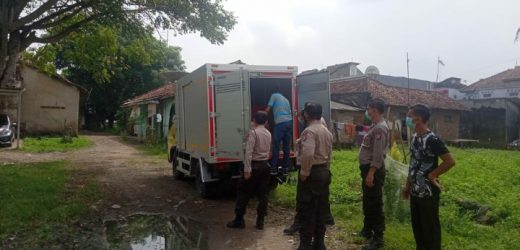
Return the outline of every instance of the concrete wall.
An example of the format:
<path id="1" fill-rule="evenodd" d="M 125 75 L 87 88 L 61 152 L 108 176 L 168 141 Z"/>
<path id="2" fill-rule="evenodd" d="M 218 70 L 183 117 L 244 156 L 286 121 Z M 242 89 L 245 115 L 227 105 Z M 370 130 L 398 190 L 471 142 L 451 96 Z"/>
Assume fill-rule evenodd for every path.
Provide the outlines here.
<path id="1" fill-rule="evenodd" d="M 80 91 L 75 87 L 67 84 L 59 80 L 54 79 L 29 67 L 24 67 L 21 72 L 25 89 L 22 98 L 22 115 L 21 124 L 23 129 L 30 134 L 62 133 L 70 128 L 72 133 L 77 134 L 78 132 Z"/>
<path id="2" fill-rule="evenodd" d="M 520 104 L 514 102 L 510 99 L 503 98 L 501 99 L 473 100 L 462 101 L 465 105 L 471 108 L 471 112 L 465 112 L 463 116 L 461 130 L 463 133 L 480 140 L 480 144 L 484 146 L 504 148 L 506 144 L 520 137 Z"/>
<path id="3" fill-rule="evenodd" d="M 432 131 L 434 131 L 441 139 L 446 141 L 460 138 L 459 128 L 461 111 L 451 110 L 444 110 L 434 109 L 428 125 Z M 408 111 L 407 107 L 390 106 L 387 110 L 388 114 L 385 118 L 392 122 L 396 120 L 404 120 Z"/>

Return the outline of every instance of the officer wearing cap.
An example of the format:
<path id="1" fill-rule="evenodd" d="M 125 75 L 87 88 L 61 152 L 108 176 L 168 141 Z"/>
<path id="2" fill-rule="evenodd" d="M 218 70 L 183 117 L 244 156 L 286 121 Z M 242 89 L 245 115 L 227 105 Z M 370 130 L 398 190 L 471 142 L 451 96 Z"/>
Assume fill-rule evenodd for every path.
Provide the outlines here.
<path id="1" fill-rule="evenodd" d="M 321 250 L 326 249 L 324 240 L 326 229 L 325 225 L 326 215 L 328 214 L 329 186 L 331 182 L 330 163 L 331 158 L 333 137 L 327 128 L 321 123 L 322 111 L 322 106 L 318 103 L 310 102 L 304 109 L 304 119 L 307 125 L 306 129 L 302 132 L 300 146 L 300 157 L 301 167 L 299 171 L 298 192 L 297 202 L 299 206 L 299 213 L 303 222 L 300 232 L 300 244 L 298 250 L 303 250 L 310 249 Z"/>

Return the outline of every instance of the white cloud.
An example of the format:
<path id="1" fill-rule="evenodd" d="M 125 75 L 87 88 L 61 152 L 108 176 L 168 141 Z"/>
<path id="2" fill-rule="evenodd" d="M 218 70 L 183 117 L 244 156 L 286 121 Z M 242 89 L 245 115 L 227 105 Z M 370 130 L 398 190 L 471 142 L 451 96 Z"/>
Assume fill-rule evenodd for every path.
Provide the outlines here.
<path id="1" fill-rule="evenodd" d="M 428 0 L 420 1 L 398 0 L 249 0 L 231 0 L 225 3 L 226 9 L 233 11 L 238 18 L 238 23 L 234 30 L 229 34 L 228 41 L 222 46 L 213 45 L 197 35 L 188 35 L 170 38 L 170 44 L 183 47 L 183 56 L 190 71 L 207 62 L 227 63 L 239 59 L 251 64 L 295 65 L 304 70 L 352 60 L 359 62 L 362 70 L 369 65 L 377 65 L 383 74 L 406 75 L 406 52 L 410 52 L 411 62 L 411 76 L 434 81 L 437 56 L 440 56 L 447 65 L 441 69 L 441 79 L 451 76 L 458 76 L 471 82 L 514 66 L 516 59 L 520 60 L 520 43 L 513 43 L 514 33 L 520 25 L 520 16 L 516 14 L 520 4 L 517 0 L 503 0 L 499 3 L 491 1 L 455 0 Z"/>

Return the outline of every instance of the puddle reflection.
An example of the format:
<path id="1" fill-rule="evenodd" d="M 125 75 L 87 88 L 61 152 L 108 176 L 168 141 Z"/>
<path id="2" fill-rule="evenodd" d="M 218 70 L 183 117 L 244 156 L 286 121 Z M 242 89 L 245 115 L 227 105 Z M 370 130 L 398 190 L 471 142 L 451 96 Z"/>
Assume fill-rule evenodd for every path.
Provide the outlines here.
<path id="1" fill-rule="evenodd" d="M 193 249 L 204 250 L 208 250 L 208 244 L 207 227 L 199 222 L 180 216 L 168 216 L 157 214 L 137 214 L 125 218 L 127 219 L 116 221 L 105 221 L 106 237 L 109 249 L 156 250 L 189 250 Z"/>

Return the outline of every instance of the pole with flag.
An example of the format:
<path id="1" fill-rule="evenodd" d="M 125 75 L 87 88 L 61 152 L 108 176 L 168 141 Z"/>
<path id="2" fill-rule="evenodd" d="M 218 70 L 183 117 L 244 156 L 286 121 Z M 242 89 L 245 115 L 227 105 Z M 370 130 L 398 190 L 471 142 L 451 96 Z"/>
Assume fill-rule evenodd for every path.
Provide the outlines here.
<path id="1" fill-rule="evenodd" d="M 408 52 L 406 53 L 407 67 L 407 82 L 408 86 L 407 90 L 408 100 L 407 98 L 408 104 L 408 108 L 410 108 L 410 82 L 409 65 L 409 61 L 410 63 Z"/>
<path id="2" fill-rule="evenodd" d="M 445 66 L 444 62 L 440 59 L 440 56 L 438 56 L 437 65 L 437 69 L 436 80 L 434 84 L 433 82 L 434 100 L 433 106 L 437 104 L 437 92 L 436 85 L 438 84 L 439 80 L 440 65 L 441 66 Z M 437 128 L 437 122 L 435 118 L 433 120 L 433 124 L 434 130 L 437 134 L 438 133 Z M 434 107 L 431 107 L 432 109 L 432 117 L 433 119 Z"/>

